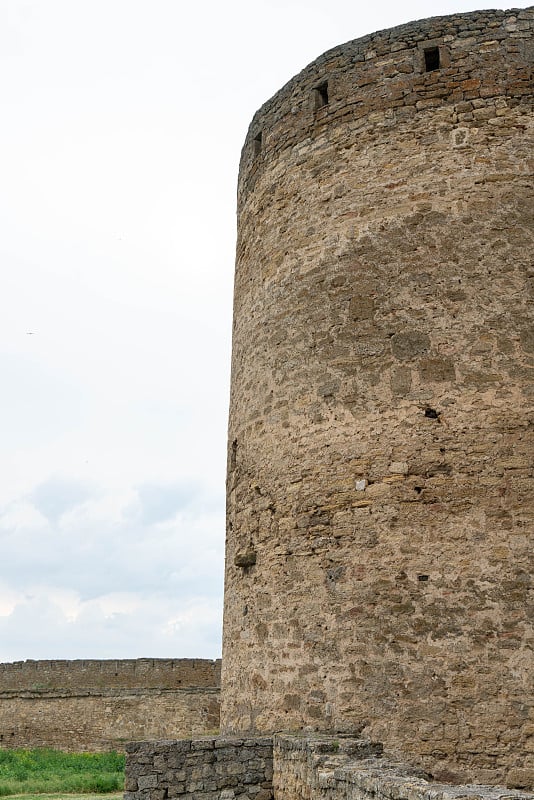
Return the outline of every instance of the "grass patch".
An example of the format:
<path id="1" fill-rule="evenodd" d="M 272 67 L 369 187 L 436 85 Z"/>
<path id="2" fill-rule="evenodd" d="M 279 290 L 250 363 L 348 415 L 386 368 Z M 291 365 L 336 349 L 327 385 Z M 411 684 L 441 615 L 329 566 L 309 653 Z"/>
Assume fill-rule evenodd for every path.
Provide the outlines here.
<path id="1" fill-rule="evenodd" d="M 98 794 L 79 794 L 57 793 L 52 793 L 50 794 L 24 794 L 10 795 L 10 800 L 102 800 L 102 795 Z M 120 793 L 106 794 L 106 800 L 122 800 L 123 796 L 122 790 Z"/>
<path id="2" fill-rule="evenodd" d="M 123 790 L 125 756 L 116 752 L 104 753 L 67 753 L 50 749 L 17 750 L 0 750 L 0 796 L 50 794 L 106 794 Z"/>

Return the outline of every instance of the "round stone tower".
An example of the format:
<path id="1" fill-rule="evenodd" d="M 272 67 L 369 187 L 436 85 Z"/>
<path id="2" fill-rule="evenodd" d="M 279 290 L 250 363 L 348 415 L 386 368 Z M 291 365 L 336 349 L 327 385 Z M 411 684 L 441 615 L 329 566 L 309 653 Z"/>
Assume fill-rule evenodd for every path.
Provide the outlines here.
<path id="1" fill-rule="evenodd" d="M 225 732 L 293 730 L 361 731 L 442 778 L 530 786 L 534 777 L 532 526 L 534 514 L 533 454 L 534 330 L 531 321 L 534 237 L 532 77 L 534 10 L 473 12 L 408 24 L 341 45 L 315 60 L 256 113 L 244 145 L 238 188 L 238 232 L 229 442 L 227 551 L 221 721 Z"/>

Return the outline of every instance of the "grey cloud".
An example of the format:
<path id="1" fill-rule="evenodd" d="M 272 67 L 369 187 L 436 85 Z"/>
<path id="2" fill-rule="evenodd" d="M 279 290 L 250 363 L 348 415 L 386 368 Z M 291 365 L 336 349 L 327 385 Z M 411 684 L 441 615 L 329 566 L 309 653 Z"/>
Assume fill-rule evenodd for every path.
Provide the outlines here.
<path id="1" fill-rule="evenodd" d="M 84 601 L 110 592 L 135 590 L 144 593 L 166 591 L 185 602 L 202 584 L 205 597 L 221 597 L 224 553 L 224 506 L 222 497 L 203 506 L 204 488 L 154 483 L 126 493 L 122 505 L 118 509 L 114 497 L 102 491 L 73 482 L 51 480 L 39 485 L 30 494 L 34 509 L 47 516 L 34 520 L 26 505 L 17 523 L 17 503 L 12 504 L 5 517 L 0 509 L 0 539 L 2 551 L 0 577 L 18 589 L 40 583 L 77 592 Z M 14 585 L 11 576 L 17 576 Z"/>
<path id="2" fill-rule="evenodd" d="M 46 517 L 52 522 L 56 522 L 63 513 L 79 505 L 91 496 L 91 490 L 86 486 L 78 482 L 52 478 L 37 486 L 31 493 L 29 498 L 34 506 Z"/>
<path id="3" fill-rule="evenodd" d="M 199 487 L 176 484 L 143 484 L 136 488 L 141 506 L 140 516 L 144 524 L 158 523 L 170 519 L 179 511 L 188 508 L 199 494 Z"/>
<path id="4" fill-rule="evenodd" d="M 24 658 L 39 658 L 44 659 L 71 658 L 196 657 L 216 657 L 220 655 L 220 604 L 215 600 L 210 604 L 201 598 L 184 605 L 162 597 L 139 597 L 141 603 L 131 612 L 105 614 L 96 604 L 86 605 L 75 619 L 69 619 L 58 605 L 41 593 L 20 602 L 9 616 L 0 617 L 0 661 L 9 661 Z M 173 625 L 173 621 L 183 613 L 184 607 L 189 612 L 181 625 Z"/>

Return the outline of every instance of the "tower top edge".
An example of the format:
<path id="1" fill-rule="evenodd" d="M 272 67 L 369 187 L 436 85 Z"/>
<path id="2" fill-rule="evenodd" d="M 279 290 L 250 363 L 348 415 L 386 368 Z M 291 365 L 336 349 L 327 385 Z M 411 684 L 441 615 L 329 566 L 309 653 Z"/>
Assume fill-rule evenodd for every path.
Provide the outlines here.
<path id="1" fill-rule="evenodd" d="M 310 79 L 315 73 L 319 79 L 321 71 L 326 77 L 336 59 L 344 58 L 364 61 L 375 45 L 399 45 L 404 38 L 409 38 L 406 47 L 415 47 L 426 40 L 441 39 L 448 36 L 466 35 L 470 29 L 474 38 L 489 37 L 497 22 L 501 28 L 511 17 L 534 24 L 534 5 L 525 8 L 491 9 L 460 12 L 448 15 L 433 16 L 410 21 L 369 33 L 334 46 L 323 52 L 292 77 L 257 109 L 253 116 L 248 129 L 246 139 L 247 141 L 259 122 L 272 108 L 278 99 L 290 93 L 293 88 Z M 488 29 L 483 31 L 477 26 L 486 25 Z"/>

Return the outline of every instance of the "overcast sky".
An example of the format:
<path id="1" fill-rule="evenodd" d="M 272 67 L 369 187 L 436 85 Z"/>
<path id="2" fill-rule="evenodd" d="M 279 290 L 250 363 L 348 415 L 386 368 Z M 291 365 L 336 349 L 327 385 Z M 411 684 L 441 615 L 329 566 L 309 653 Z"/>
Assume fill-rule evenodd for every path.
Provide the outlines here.
<path id="1" fill-rule="evenodd" d="M 220 657 L 224 544 L 224 485 L 235 223 L 235 189 L 240 149 L 253 112 L 288 79 L 329 47 L 383 28 L 423 17 L 488 7 L 489 2 L 301 0 L 209 0 L 194 4 L 177 0 L 0 0 L 0 377 L 0 661 L 45 658 Z"/>

